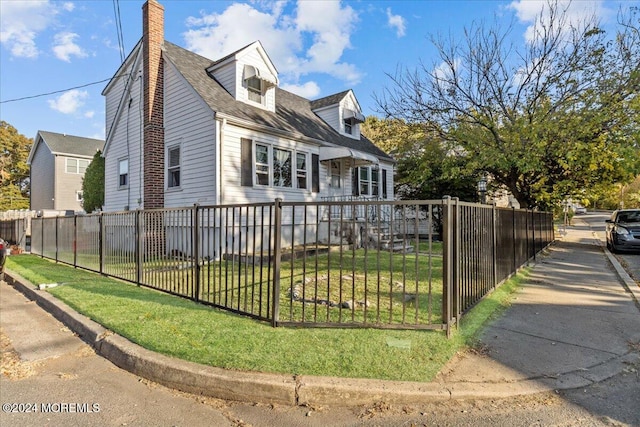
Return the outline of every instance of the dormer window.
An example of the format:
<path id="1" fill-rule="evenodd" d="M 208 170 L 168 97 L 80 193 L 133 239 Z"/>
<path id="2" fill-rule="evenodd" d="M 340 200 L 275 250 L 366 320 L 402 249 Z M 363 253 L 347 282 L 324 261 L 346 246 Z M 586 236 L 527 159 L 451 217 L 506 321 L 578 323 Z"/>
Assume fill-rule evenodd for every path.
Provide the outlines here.
<path id="1" fill-rule="evenodd" d="M 274 76 L 267 72 L 262 71 L 257 67 L 250 65 L 244 65 L 244 79 L 247 90 L 247 100 L 264 105 L 265 103 L 265 94 L 269 88 L 277 84 L 276 79 Z"/>
<path id="2" fill-rule="evenodd" d="M 355 127 L 356 125 L 365 121 L 364 115 L 358 111 L 353 110 L 345 108 L 343 111 L 344 125 L 344 133 L 351 135 L 357 135 L 355 131 Z"/>
<path id="3" fill-rule="evenodd" d="M 352 129 L 353 125 L 352 123 L 352 119 L 345 119 L 344 122 L 344 132 L 348 134 L 352 134 Z"/>
<path id="4" fill-rule="evenodd" d="M 252 77 L 246 80 L 247 83 L 248 99 L 251 101 L 262 104 L 263 97 L 262 90 L 262 81 L 257 77 Z"/>

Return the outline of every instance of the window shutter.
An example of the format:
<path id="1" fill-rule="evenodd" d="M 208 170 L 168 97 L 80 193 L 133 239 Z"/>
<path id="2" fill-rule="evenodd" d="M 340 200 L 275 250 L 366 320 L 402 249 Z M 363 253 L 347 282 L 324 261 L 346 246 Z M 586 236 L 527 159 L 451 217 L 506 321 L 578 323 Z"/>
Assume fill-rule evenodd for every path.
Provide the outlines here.
<path id="1" fill-rule="evenodd" d="M 387 199 L 388 194 L 387 191 L 387 171 L 386 169 L 382 169 L 382 195 L 383 199 Z"/>
<path id="2" fill-rule="evenodd" d="M 320 191 L 319 164 L 319 155 L 317 154 L 312 154 L 312 192 L 317 193 Z"/>
<path id="3" fill-rule="evenodd" d="M 357 196 L 358 196 L 360 191 L 359 182 L 359 168 L 355 166 L 352 170 L 353 174 L 352 175 L 352 195 Z"/>
<path id="4" fill-rule="evenodd" d="M 253 186 L 253 181 L 252 177 L 253 171 L 253 163 L 252 144 L 252 140 L 250 139 L 241 138 L 241 186 Z"/>

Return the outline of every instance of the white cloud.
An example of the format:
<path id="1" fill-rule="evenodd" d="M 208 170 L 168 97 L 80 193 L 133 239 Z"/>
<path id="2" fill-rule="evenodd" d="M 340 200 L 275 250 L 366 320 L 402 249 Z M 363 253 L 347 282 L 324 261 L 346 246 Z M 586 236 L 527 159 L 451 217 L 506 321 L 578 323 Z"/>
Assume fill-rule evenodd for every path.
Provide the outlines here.
<path id="1" fill-rule="evenodd" d="M 13 56 L 33 59 L 38 57 L 41 52 L 37 45 L 36 40 L 39 35 L 56 24 L 57 16 L 62 12 L 71 12 L 76 8 L 73 2 L 52 2 L 48 0 L 14 0 L 10 1 L 0 0 L 0 43 L 11 52 Z"/>
<path id="2" fill-rule="evenodd" d="M 292 87 L 306 87 L 309 91 L 312 86 L 298 85 L 300 77 L 312 73 L 324 73 L 343 80 L 350 84 L 355 84 L 363 77 L 355 66 L 341 60 L 344 51 L 351 47 L 350 38 L 358 18 L 357 13 L 349 6 L 344 6 L 340 1 L 299 1 L 293 11 L 285 13 L 286 1 L 248 3 L 234 3 L 221 13 L 205 14 L 187 19 L 187 23 L 190 28 L 184 35 L 187 48 L 211 59 L 218 59 L 243 47 L 257 40 L 262 43 L 279 72 L 281 80 L 290 83 Z"/>
<path id="3" fill-rule="evenodd" d="M 34 1 L 0 1 L 0 42 L 10 51 L 13 56 L 29 58 L 36 58 L 40 52 L 36 44 L 35 40 L 38 34 L 46 29 L 51 23 L 55 14 L 55 9 L 49 1 Z"/>
<path id="4" fill-rule="evenodd" d="M 559 11 L 565 11 L 567 21 L 563 28 L 569 29 L 572 26 L 580 27 L 585 21 L 595 16 L 598 19 L 609 17 L 611 11 L 604 7 L 604 0 L 588 0 L 582 1 L 558 0 Z M 521 22 L 529 24 L 524 35 L 526 41 L 530 43 L 534 40 L 537 30 L 536 25 L 541 24 L 537 21 L 540 16 L 542 23 L 548 23 L 549 15 L 549 5 L 547 0 L 515 0 L 507 7 L 515 11 L 517 17 Z"/>
<path id="5" fill-rule="evenodd" d="M 87 118 L 91 119 L 92 118 L 95 116 L 95 111 L 91 110 L 84 113 L 84 117 Z"/>
<path id="6" fill-rule="evenodd" d="M 64 93 L 54 100 L 48 100 L 50 108 L 64 114 L 75 114 L 84 104 L 84 100 L 89 97 L 88 91 L 81 91 L 74 89 Z"/>
<path id="7" fill-rule="evenodd" d="M 396 29 L 396 34 L 398 38 L 403 37 L 406 33 L 406 20 L 400 15 L 393 15 L 391 12 L 391 8 L 387 8 L 386 12 L 388 20 L 389 27 Z"/>
<path id="8" fill-rule="evenodd" d="M 87 53 L 79 46 L 75 43 L 75 39 L 79 38 L 78 34 L 67 32 L 63 32 L 55 35 L 54 40 L 55 44 L 53 48 L 54 53 L 57 58 L 70 63 L 71 55 L 81 58 L 87 56 Z"/>
<path id="9" fill-rule="evenodd" d="M 303 84 L 285 84 L 281 85 L 282 89 L 293 93 L 305 98 L 310 99 L 317 98 L 321 91 L 320 88 L 316 82 L 311 81 Z"/>

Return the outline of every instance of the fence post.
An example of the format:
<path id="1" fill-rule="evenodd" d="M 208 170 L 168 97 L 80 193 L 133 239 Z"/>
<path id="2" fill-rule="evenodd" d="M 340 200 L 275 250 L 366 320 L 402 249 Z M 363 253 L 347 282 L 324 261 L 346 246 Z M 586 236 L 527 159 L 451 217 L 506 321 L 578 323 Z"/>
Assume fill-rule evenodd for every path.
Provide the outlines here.
<path id="1" fill-rule="evenodd" d="M 104 274 L 105 256 L 106 252 L 104 247 L 106 239 L 105 236 L 105 227 L 103 218 L 103 214 L 102 210 L 99 214 L 99 237 L 98 235 L 99 243 L 99 265 L 100 263 L 99 269 L 101 274 Z"/>
<path id="2" fill-rule="evenodd" d="M 513 271 L 514 275 L 516 273 L 518 268 L 517 251 L 517 241 L 516 218 L 516 209 L 513 205 L 512 208 L 512 226 L 513 256 Z"/>
<path id="3" fill-rule="evenodd" d="M 497 208 L 495 200 L 492 203 L 492 271 L 491 288 L 495 289 L 498 283 L 497 276 L 498 278 L 497 265 L 498 261 L 497 250 Z"/>
<path id="4" fill-rule="evenodd" d="M 453 237 L 452 214 L 451 210 L 452 206 L 452 201 L 450 196 L 443 197 L 442 233 L 443 245 L 443 298 L 442 305 L 443 321 L 445 324 L 447 337 L 451 337 L 452 302 L 453 288 Z"/>
<path id="5" fill-rule="evenodd" d="M 58 251 L 59 246 L 58 235 L 59 222 L 59 218 L 57 215 L 55 218 L 55 261 L 58 262 L 58 257 L 59 249 Z"/>
<path id="6" fill-rule="evenodd" d="M 197 303 L 200 299 L 199 297 L 200 291 L 200 277 L 199 232 L 200 227 L 199 214 L 199 205 L 195 203 L 192 212 L 192 252 L 194 280 L 194 294 L 193 298 Z"/>
<path id="7" fill-rule="evenodd" d="M 136 267 L 136 284 L 140 287 L 142 280 L 142 276 L 143 254 L 142 256 L 143 240 L 144 236 L 142 231 L 141 220 L 143 212 L 139 209 L 136 209 L 135 214 L 135 225 L 134 223 L 136 240 L 135 245 Z"/>
<path id="8" fill-rule="evenodd" d="M 74 255 L 73 262 L 74 267 L 77 267 L 77 219 L 78 215 L 74 215 L 74 219 L 73 238 L 73 251 Z"/>
<path id="9" fill-rule="evenodd" d="M 274 271 L 273 272 L 273 285 L 272 308 L 272 326 L 276 328 L 279 318 L 279 307 L 280 285 L 281 252 L 282 220 L 282 198 L 276 198 L 274 208 L 274 233 L 273 264 Z"/>

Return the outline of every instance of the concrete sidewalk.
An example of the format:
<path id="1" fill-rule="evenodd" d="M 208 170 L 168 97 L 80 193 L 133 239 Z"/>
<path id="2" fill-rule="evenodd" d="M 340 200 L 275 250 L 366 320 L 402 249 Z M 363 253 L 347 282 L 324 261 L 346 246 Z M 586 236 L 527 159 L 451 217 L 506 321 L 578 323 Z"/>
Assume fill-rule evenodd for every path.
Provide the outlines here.
<path id="1" fill-rule="evenodd" d="M 295 405 L 358 405 L 379 402 L 410 404 L 441 399 L 501 397 L 580 387 L 609 378 L 640 359 L 640 287 L 630 279 L 583 222 L 561 231 L 558 241 L 542 256 L 506 312 L 486 328 L 481 339 L 483 351 L 459 354 L 450 361 L 432 383 L 402 382 L 236 372 L 199 365 L 153 353 L 113 334 L 32 285 L 10 272 L 8 280 L 17 289 L 64 323 L 95 348 L 96 352 L 120 367 L 140 376 L 176 389 L 226 399 Z M 19 352 L 28 336 L 26 332 L 40 330 L 26 318 L 14 322 L 0 317 L 3 329 Z M 17 292 L 3 283 L 0 292 Z"/>

